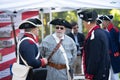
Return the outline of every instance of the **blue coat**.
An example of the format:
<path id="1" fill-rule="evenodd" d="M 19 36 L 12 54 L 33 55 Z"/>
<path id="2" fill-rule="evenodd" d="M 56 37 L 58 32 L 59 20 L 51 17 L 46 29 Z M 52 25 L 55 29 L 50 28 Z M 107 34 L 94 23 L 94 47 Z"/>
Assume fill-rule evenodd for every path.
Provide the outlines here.
<path id="1" fill-rule="evenodd" d="M 110 25 L 109 23 L 108 30 L 111 38 L 110 41 L 110 45 L 111 43 L 110 49 L 111 47 L 110 56 L 111 62 L 114 73 L 119 73 L 120 71 L 120 60 L 119 47 L 119 30 L 115 27 L 114 27 L 112 23 Z M 118 55 L 117 56 L 117 54 L 118 54 Z"/>
<path id="2" fill-rule="evenodd" d="M 28 39 L 24 39 L 26 40 L 23 40 L 19 46 L 19 50 L 20 54 L 27 63 L 28 65 L 34 68 L 39 68 L 41 66 L 41 62 L 40 59 L 35 59 L 38 53 L 38 46 L 36 45 L 37 44 L 32 41 Z M 29 37 L 33 39 L 34 41 L 34 38 L 30 35 L 32 34 L 26 34 L 28 35 L 24 35 L 22 38 L 22 39 L 26 37 Z M 30 80 L 30 74 L 29 72 L 27 79 L 25 80 Z M 20 58 L 20 64 L 24 64 L 22 60 Z"/>
<path id="3" fill-rule="evenodd" d="M 83 62 L 85 77 L 90 79 L 91 80 L 108 80 L 109 74 L 110 63 L 109 50 L 108 43 L 108 39 L 104 31 L 97 26 L 95 27 L 91 30 L 92 31 L 88 33 L 88 36 L 86 40 L 85 41 L 84 49 L 83 58 Z"/>

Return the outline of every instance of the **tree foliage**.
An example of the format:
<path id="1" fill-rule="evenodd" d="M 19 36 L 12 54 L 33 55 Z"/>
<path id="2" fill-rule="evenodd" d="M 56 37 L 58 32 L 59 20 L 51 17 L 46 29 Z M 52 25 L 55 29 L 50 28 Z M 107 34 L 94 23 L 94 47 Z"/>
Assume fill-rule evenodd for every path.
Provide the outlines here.
<path id="1" fill-rule="evenodd" d="M 120 30 L 120 10 L 116 9 L 113 9 L 110 11 L 110 15 L 111 13 L 114 17 L 113 21 L 115 26 L 117 26 Z"/>
<path id="2" fill-rule="evenodd" d="M 52 19 L 59 18 L 66 19 L 64 20 L 70 21 L 68 22 L 74 21 L 78 22 L 77 11 L 76 10 L 72 10 L 72 11 L 57 12 L 52 13 Z M 120 28 L 120 10 L 116 9 L 93 9 L 96 10 L 99 15 L 103 15 L 112 14 L 114 17 L 113 21 L 114 25 Z M 48 24 L 49 20 L 50 22 L 49 13 L 45 13 L 47 14 L 44 14 L 44 18 L 43 22 L 44 26 L 44 36 L 48 35 L 49 33 L 50 35 L 50 26 Z M 86 33 L 86 31 L 84 28 L 83 31 L 84 32 Z M 94 10 L 92 9 L 87 9 L 90 10 Z M 54 28 L 53 26 L 53 30 L 54 32 Z"/>

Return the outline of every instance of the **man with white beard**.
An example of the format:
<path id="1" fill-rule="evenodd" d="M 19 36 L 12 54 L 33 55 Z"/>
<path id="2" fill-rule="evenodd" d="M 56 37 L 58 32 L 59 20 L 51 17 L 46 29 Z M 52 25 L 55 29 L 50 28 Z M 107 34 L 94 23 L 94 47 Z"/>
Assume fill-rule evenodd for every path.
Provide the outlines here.
<path id="1" fill-rule="evenodd" d="M 47 58 L 48 58 L 48 60 L 47 71 L 48 69 L 47 74 L 46 80 L 72 80 L 73 76 L 73 73 L 69 71 L 71 71 L 71 65 L 72 67 L 77 54 L 77 50 L 76 45 L 72 38 L 68 37 L 70 36 L 65 35 L 66 28 L 71 28 L 71 27 L 70 23 L 63 19 L 55 19 L 51 21 L 50 24 L 55 25 L 55 31 L 52 35 L 48 35 L 48 36 L 44 38 L 40 45 L 40 52 L 42 55 L 43 56 Z M 59 47 L 56 48 L 58 48 L 55 52 L 54 50 L 54 54 L 51 56 L 51 54 L 56 47 L 56 46 L 59 42 L 60 43 Z M 60 44 L 61 39 L 62 41 Z M 51 57 L 49 58 L 50 55 Z"/>

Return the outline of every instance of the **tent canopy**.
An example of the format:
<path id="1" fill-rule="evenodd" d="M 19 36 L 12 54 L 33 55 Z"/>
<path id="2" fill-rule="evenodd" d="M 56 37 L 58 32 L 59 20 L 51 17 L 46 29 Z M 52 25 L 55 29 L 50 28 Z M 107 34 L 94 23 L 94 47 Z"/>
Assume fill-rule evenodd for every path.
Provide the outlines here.
<path id="1" fill-rule="evenodd" d="M 0 0 L 0 10 L 7 11 L 18 11 L 22 10 L 35 9 L 41 9 L 41 8 L 47 11 L 51 8 L 55 8 L 55 9 L 51 11 L 56 11 L 67 10 L 72 9 L 87 8 L 97 8 L 106 9 L 110 9 L 115 8 L 120 9 L 120 0 Z"/>

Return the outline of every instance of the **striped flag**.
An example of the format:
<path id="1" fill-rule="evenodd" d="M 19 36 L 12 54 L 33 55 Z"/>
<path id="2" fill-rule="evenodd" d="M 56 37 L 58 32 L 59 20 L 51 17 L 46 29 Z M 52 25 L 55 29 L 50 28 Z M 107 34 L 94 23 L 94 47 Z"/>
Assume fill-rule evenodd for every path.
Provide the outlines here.
<path id="1" fill-rule="evenodd" d="M 11 80 L 12 76 L 11 77 L 10 67 L 13 63 L 14 62 L 16 61 L 15 49 L 16 45 L 15 46 L 14 36 L 12 28 L 11 19 L 9 14 L 5 12 L 1 11 L 0 12 L 0 80 Z M 18 39 L 20 31 L 21 32 L 24 32 L 20 30 L 19 31 L 18 27 L 21 22 L 22 21 L 23 21 L 29 18 L 38 17 L 39 13 L 38 11 L 23 11 L 25 12 L 14 13 L 14 17 L 13 19 L 15 27 L 16 38 Z"/>

